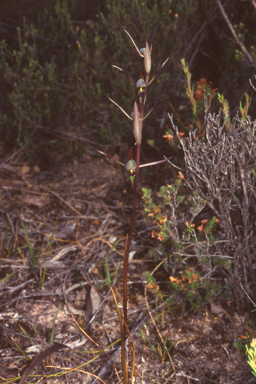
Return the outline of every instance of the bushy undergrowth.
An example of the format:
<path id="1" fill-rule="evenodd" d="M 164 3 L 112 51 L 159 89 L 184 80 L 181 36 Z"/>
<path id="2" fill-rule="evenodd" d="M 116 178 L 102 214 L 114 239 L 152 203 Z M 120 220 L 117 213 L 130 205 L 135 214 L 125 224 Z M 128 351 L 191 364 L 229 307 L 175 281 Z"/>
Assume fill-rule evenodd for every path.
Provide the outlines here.
<path id="1" fill-rule="evenodd" d="M 86 125 L 88 114 L 93 107 L 94 113 L 98 110 L 102 96 L 99 83 L 101 79 L 100 72 L 105 70 L 103 62 L 97 58 L 100 43 L 93 25 L 88 22 L 88 30 L 82 29 L 70 22 L 67 3 L 57 3 L 54 15 L 48 15 L 47 10 L 42 18 L 38 22 L 38 27 L 32 24 L 28 25 L 25 19 L 22 28 L 18 28 L 19 45 L 18 49 L 10 52 L 6 44 L 2 41 L 2 54 L 1 71 L 9 90 L 6 99 L 1 101 L 5 106 L 5 112 L 1 117 L 1 129 L 15 137 L 22 143 L 32 137 L 38 129 L 44 130 L 63 127 L 71 123 L 75 124 L 80 123 Z"/>
<path id="2" fill-rule="evenodd" d="M 120 118 L 120 112 L 105 103 L 104 94 L 110 94 L 121 103 L 126 110 L 132 110 L 133 87 L 111 70 L 110 64 L 117 64 L 121 67 L 125 67 L 132 76 L 137 74 L 141 67 L 133 61 L 125 41 L 124 29 L 132 31 L 135 40 L 141 43 L 140 36 L 150 37 L 153 28 L 157 29 L 155 44 L 160 48 L 155 52 L 151 52 L 154 59 L 152 71 L 156 70 L 166 57 L 170 57 L 165 73 L 160 75 L 154 91 L 154 99 L 169 97 L 170 105 L 176 120 L 186 128 L 191 122 L 191 113 L 183 91 L 184 81 L 181 68 L 178 64 L 181 57 L 185 57 L 193 71 L 195 81 L 205 78 L 208 83 L 219 87 L 219 91 L 230 101 L 230 108 L 238 103 L 248 86 L 248 81 L 253 71 L 252 67 L 246 65 L 246 60 L 243 54 L 227 36 L 227 27 L 219 12 L 215 2 L 190 0 L 157 1 L 147 0 L 142 3 L 136 0 L 127 1 L 111 0 L 104 1 L 104 12 L 88 16 L 81 0 L 71 2 L 55 2 L 55 7 L 46 6 L 45 10 L 40 10 L 39 16 L 35 16 L 36 12 L 32 12 L 32 19 L 27 15 L 17 30 L 17 43 L 1 41 L 0 77 L 1 104 L 0 130 L 10 142 L 24 143 L 40 132 L 49 132 L 66 129 L 76 125 L 100 135 L 102 139 L 108 140 L 123 132 L 127 125 Z M 255 22 L 256 16 L 254 12 L 250 12 L 252 5 L 229 1 L 225 5 L 226 12 L 231 17 L 236 33 L 254 58 L 256 42 L 254 35 L 249 33 L 250 27 Z M 160 128 L 165 120 L 161 112 L 156 111 L 149 124 L 149 131 L 154 141 L 161 136 L 161 131 L 150 128 L 159 124 L 156 119 L 161 119 Z"/>
<path id="3" fill-rule="evenodd" d="M 243 116 L 237 115 L 231 122 L 230 115 L 212 114 L 207 110 L 205 115 L 204 128 L 204 134 L 198 137 L 195 132 L 186 138 L 182 137 L 177 128 L 172 124 L 184 154 L 184 169 L 180 170 L 177 179 L 168 185 L 162 187 L 156 198 L 152 196 L 152 191 L 144 189 L 145 210 L 156 226 L 152 233 L 152 237 L 157 237 L 162 243 L 159 251 L 169 259 L 168 268 L 172 270 L 171 282 L 174 290 L 184 291 L 193 308 L 197 306 L 221 288 L 225 288 L 228 294 L 232 290 L 234 299 L 238 309 L 242 308 L 246 301 L 245 290 L 250 297 L 255 297 L 255 275 L 254 271 L 256 239 L 255 234 L 256 206 L 256 182 L 255 175 L 256 153 L 256 121 L 252 122 L 248 115 Z M 212 283 L 219 281 L 223 280 L 221 285 Z"/>

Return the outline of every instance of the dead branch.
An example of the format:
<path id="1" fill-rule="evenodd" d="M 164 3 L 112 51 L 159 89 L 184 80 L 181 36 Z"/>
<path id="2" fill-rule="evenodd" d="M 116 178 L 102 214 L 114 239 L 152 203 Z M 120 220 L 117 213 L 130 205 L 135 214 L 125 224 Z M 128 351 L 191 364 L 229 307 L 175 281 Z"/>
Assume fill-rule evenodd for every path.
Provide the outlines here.
<path id="1" fill-rule="evenodd" d="M 240 41 L 229 19 L 220 1 L 221 0 L 216 0 L 216 2 L 221 12 L 221 13 L 227 24 L 236 42 L 237 43 L 244 54 L 248 59 L 251 65 L 252 64 L 255 68 L 256 66 L 255 62 L 250 54 L 247 50 L 243 43 Z M 256 4 L 254 4 L 253 5 L 256 7 Z M 255 2 L 255 0 L 251 0 L 253 1 Z"/>

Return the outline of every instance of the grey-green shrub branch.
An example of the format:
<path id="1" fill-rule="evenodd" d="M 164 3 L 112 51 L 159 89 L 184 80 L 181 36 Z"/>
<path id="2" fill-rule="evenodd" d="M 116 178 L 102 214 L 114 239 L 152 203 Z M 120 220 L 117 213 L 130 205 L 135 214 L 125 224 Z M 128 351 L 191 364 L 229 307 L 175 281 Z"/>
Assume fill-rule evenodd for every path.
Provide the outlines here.
<path id="1" fill-rule="evenodd" d="M 256 121 L 252 122 L 248 116 L 237 117 L 233 122 L 228 124 L 228 130 L 226 123 L 222 124 L 221 116 L 208 113 L 205 122 L 205 135 L 203 139 L 196 139 L 193 135 L 187 140 L 181 138 L 176 127 L 177 136 L 184 152 L 185 168 L 186 176 L 183 181 L 190 189 L 196 193 L 198 201 L 197 205 L 208 206 L 213 215 L 218 219 L 220 230 L 215 241 L 211 240 L 206 250 L 207 243 L 199 242 L 197 246 L 201 249 L 201 253 L 215 255 L 219 257 L 231 257 L 232 261 L 230 271 L 227 267 L 225 271 L 236 298 L 237 309 L 241 308 L 245 293 L 241 291 L 239 282 L 242 281 L 248 294 L 255 298 L 256 291 L 253 267 L 253 259 L 255 255 L 255 244 L 256 194 L 256 172 L 255 168 L 256 160 Z"/>
<path id="2" fill-rule="evenodd" d="M 184 138 L 174 124 L 171 116 L 169 115 L 173 131 L 176 131 L 176 137 L 179 142 L 184 154 L 184 164 L 183 169 L 179 168 L 178 176 L 171 185 L 162 186 L 155 200 L 160 199 L 160 203 L 154 202 L 152 190 L 143 189 L 145 205 L 145 210 L 152 220 L 155 226 L 152 232 L 152 237 L 156 237 L 162 242 L 161 249 L 169 259 L 168 266 L 177 271 L 170 278 L 172 291 L 176 294 L 182 292 L 191 305 L 191 309 L 198 308 L 221 290 L 229 299 L 232 291 L 237 309 L 242 313 L 249 297 L 255 297 L 256 292 L 254 267 L 255 259 L 256 235 L 255 227 L 256 217 L 256 121 L 252 121 L 248 115 L 248 111 L 250 104 L 250 97 L 246 94 L 244 103 L 240 103 L 239 112 L 235 118 L 231 120 L 227 100 L 221 95 L 217 95 L 222 106 L 222 111 L 217 115 L 210 113 L 206 102 L 204 125 L 204 132 L 197 136 L 196 130 L 189 132 L 189 136 Z M 221 284 L 213 283 L 216 273 L 221 274 L 223 280 Z M 197 259 L 197 266 L 191 261 Z M 203 294 L 198 295 L 199 289 Z M 187 94 L 190 98 L 192 93 Z M 189 76 L 187 82 L 191 81 Z"/>

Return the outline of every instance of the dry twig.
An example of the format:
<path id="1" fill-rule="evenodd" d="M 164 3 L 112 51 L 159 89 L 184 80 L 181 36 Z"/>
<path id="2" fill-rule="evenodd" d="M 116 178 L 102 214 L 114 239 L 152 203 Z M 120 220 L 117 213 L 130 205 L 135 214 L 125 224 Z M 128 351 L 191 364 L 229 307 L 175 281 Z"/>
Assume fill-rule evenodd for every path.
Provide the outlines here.
<path id="1" fill-rule="evenodd" d="M 244 45 L 239 39 L 226 13 L 224 8 L 221 3 L 220 0 L 216 0 L 216 2 L 219 8 L 221 13 L 227 24 L 236 42 L 237 43 L 244 54 L 248 59 L 251 65 L 252 64 L 255 68 L 256 66 L 256 64 L 252 57 Z M 255 5 L 256 7 L 255 1 L 253 5 Z M 253 1 L 255 0 L 251 0 Z"/>

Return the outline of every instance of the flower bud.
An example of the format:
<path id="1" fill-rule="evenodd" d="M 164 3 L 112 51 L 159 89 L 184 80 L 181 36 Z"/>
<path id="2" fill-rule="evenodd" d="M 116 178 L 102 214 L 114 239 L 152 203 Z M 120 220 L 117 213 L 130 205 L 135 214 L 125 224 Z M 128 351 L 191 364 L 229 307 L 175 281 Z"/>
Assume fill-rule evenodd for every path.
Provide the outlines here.
<path id="1" fill-rule="evenodd" d="M 133 121 L 133 128 L 135 140 L 137 145 L 140 145 L 141 143 L 141 135 L 142 137 L 141 128 L 141 122 L 139 116 L 138 106 L 136 102 L 134 104 Z"/>
<path id="2" fill-rule="evenodd" d="M 143 57 L 146 49 L 147 48 L 141 48 L 140 51 L 140 52 Z"/>
<path id="3" fill-rule="evenodd" d="M 133 111 L 130 115 L 133 120 L 134 117 L 134 113 Z M 140 111 L 139 113 L 139 118 L 140 116 Z"/>
<path id="4" fill-rule="evenodd" d="M 144 66 L 146 74 L 149 74 L 151 70 L 151 60 L 150 49 L 147 41 L 146 44 L 146 48 L 144 54 Z"/>

